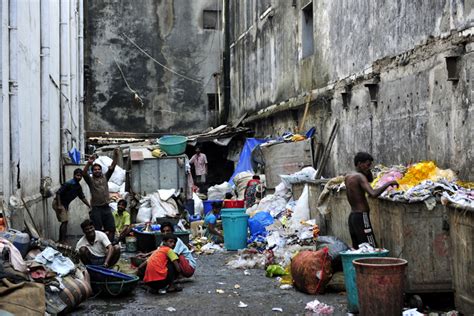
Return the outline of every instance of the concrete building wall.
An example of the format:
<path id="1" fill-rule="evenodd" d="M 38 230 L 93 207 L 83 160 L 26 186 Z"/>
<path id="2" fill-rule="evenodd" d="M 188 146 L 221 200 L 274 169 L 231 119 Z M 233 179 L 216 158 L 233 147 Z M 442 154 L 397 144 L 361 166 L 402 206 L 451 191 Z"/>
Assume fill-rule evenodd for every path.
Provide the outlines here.
<path id="1" fill-rule="evenodd" d="M 474 11 L 472 1 L 298 1 L 271 1 L 263 9 L 249 2 L 252 13 L 242 8 L 243 2 L 231 0 L 231 27 L 233 35 L 231 42 L 231 119 L 249 112 L 246 123 L 255 128 L 257 136 L 278 135 L 287 130 L 296 131 L 303 115 L 307 94 L 312 96 L 305 128 L 316 126 L 318 139 L 325 144 L 336 118 L 340 121 L 341 126 L 324 175 L 329 176 L 348 171 L 352 168 L 352 156 L 359 150 L 371 151 L 378 161 L 387 164 L 433 159 L 440 165 L 457 170 L 462 178 L 472 180 L 473 160 L 472 125 L 467 123 L 473 120 L 472 99 L 473 95 L 472 74 Z M 313 53 L 304 57 L 303 47 L 308 38 L 303 37 L 307 29 L 305 13 L 308 5 L 312 5 Z M 445 57 L 454 53 L 458 54 L 457 67 L 459 78 L 457 82 L 448 81 Z M 371 102 L 366 84 L 378 80 L 377 103 Z M 343 103 L 341 94 L 347 87 L 350 97 L 349 103 Z"/>
<path id="2" fill-rule="evenodd" d="M 81 11 L 82 0 L 67 0 L 59 2 L 54 0 L 28 1 L 13 0 L 3 0 L 1 4 L 2 22 L 2 43 L 1 84 L 2 90 L 1 133 L 0 152 L 2 152 L 0 196 L 2 200 L 2 210 L 9 218 L 12 227 L 21 230 L 25 228 L 24 220 L 30 218 L 26 209 L 28 208 L 41 236 L 55 238 L 58 226 L 51 206 L 51 199 L 44 198 L 40 191 L 44 180 L 51 183 L 51 189 L 56 191 L 62 179 L 62 156 L 67 156 L 67 151 L 74 147 L 83 153 L 84 149 L 84 137 L 81 122 L 83 94 L 79 87 L 79 82 L 83 80 L 82 52 L 79 48 L 79 44 L 82 40 L 82 30 L 77 27 L 82 19 Z M 16 202 L 9 198 L 16 197 Z"/>
<path id="3" fill-rule="evenodd" d="M 215 111 L 208 111 L 208 94 L 216 94 L 215 79 L 212 74 L 220 71 L 220 54 L 222 43 L 222 30 L 203 28 L 203 10 L 222 11 L 222 0 L 198 0 L 194 1 L 178 0 L 145 0 L 141 1 L 125 0 L 121 1 L 107 0 L 105 1 L 87 1 L 86 54 L 90 75 L 87 86 L 87 131 L 94 134 L 107 132 L 132 133 L 174 133 L 199 131 L 209 126 L 215 126 Z M 142 103 L 133 101 L 135 92 L 142 99 Z M 219 25 L 223 16 L 219 13 Z"/>

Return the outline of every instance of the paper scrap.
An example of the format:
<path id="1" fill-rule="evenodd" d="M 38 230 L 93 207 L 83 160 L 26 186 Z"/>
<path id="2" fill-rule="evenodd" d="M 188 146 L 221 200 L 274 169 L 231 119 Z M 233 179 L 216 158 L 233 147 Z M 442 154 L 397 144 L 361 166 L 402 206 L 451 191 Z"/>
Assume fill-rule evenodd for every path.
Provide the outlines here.
<path id="1" fill-rule="evenodd" d="M 177 310 L 173 307 L 168 307 L 166 310 L 169 312 L 174 312 Z"/>
<path id="2" fill-rule="evenodd" d="M 239 308 L 244 308 L 248 307 L 248 305 L 241 301 L 240 301 L 238 305 Z"/>
<path id="3" fill-rule="evenodd" d="M 283 312 L 283 309 L 278 307 L 274 307 L 273 309 L 272 307 L 272 311 L 279 312 Z"/>
<path id="4" fill-rule="evenodd" d="M 239 284 L 235 284 L 234 287 L 235 289 L 239 289 L 240 287 L 240 285 Z"/>
<path id="5" fill-rule="evenodd" d="M 224 290 L 220 289 L 216 289 L 216 292 L 219 294 L 223 294 L 226 292 Z"/>

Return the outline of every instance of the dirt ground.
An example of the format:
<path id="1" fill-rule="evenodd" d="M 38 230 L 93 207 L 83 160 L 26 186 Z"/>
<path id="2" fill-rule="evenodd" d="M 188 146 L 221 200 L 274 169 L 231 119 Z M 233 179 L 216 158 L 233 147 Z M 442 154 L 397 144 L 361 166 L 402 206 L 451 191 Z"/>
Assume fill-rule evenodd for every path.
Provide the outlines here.
<path id="1" fill-rule="evenodd" d="M 184 315 L 312 315 L 304 310 L 307 303 L 317 298 L 321 302 L 332 305 L 335 309 L 334 315 L 346 315 L 346 296 L 335 293 L 313 296 L 299 292 L 294 289 L 286 290 L 280 289 L 278 281 L 274 279 L 265 277 L 265 271 L 258 269 L 248 270 L 252 275 L 245 275 L 243 270 L 237 270 L 226 267 L 225 263 L 231 254 L 225 252 L 224 254 L 202 255 L 198 256 L 198 267 L 194 276 L 180 285 L 184 288 L 182 292 L 162 295 L 148 293 L 145 287 L 139 285 L 132 295 L 120 298 L 92 298 L 83 303 L 73 314 L 78 315 L 159 315 L 169 314 Z M 237 304 L 241 301 L 249 306 L 245 308 L 239 308 Z M 169 306 L 177 310 L 173 312 L 166 311 Z M 272 311 L 273 308 L 281 308 L 282 312 Z M 216 293 L 217 289 L 224 290 L 223 294 Z M 238 284 L 240 288 L 234 288 Z"/>

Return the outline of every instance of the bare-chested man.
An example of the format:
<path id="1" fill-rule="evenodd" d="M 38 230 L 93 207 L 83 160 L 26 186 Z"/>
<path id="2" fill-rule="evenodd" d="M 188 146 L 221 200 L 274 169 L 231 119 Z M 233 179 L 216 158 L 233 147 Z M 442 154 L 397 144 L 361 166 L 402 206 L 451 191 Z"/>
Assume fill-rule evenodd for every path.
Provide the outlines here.
<path id="1" fill-rule="evenodd" d="M 390 182 L 377 189 L 373 189 L 370 184 L 373 179 L 371 169 L 373 158 L 371 155 L 365 152 L 360 152 L 355 155 L 354 160 L 356 171 L 345 176 L 345 181 L 347 196 L 349 202 L 351 206 L 351 213 L 349 219 L 349 229 L 352 241 L 353 248 L 358 249 L 358 246 L 363 243 L 368 243 L 377 248 L 377 246 L 371 225 L 369 214 L 370 210 L 366 196 L 366 193 L 372 197 L 376 197 L 383 193 L 389 186 L 398 186 L 398 182 L 394 181 Z"/>

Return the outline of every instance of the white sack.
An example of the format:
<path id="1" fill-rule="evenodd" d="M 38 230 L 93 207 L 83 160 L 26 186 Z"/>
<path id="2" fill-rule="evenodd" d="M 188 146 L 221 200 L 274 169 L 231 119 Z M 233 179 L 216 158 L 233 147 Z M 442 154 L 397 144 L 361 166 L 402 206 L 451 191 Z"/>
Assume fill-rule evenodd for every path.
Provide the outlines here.
<path id="1" fill-rule="evenodd" d="M 291 184 L 299 183 L 309 181 L 315 180 L 316 178 L 317 171 L 312 167 L 305 167 L 299 171 L 290 175 L 280 175 L 281 179 L 288 188 L 291 187 Z"/>
<path id="2" fill-rule="evenodd" d="M 204 208 L 203 206 L 203 202 L 196 193 L 193 192 L 194 209 L 194 213 L 197 215 L 203 215 Z"/>
<path id="3" fill-rule="evenodd" d="M 114 193 L 119 192 L 121 187 L 118 185 L 112 182 L 108 182 L 108 190 L 110 193 Z"/>
<path id="4" fill-rule="evenodd" d="M 114 183 L 118 185 L 118 186 L 122 185 L 125 181 L 126 173 L 126 171 L 119 166 L 117 165 L 109 181 Z M 113 161 L 110 157 L 106 156 L 100 156 L 93 162 L 101 165 L 102 171 L 103 174 L 107 173 L 109 167 L 112 163 Z"/>

